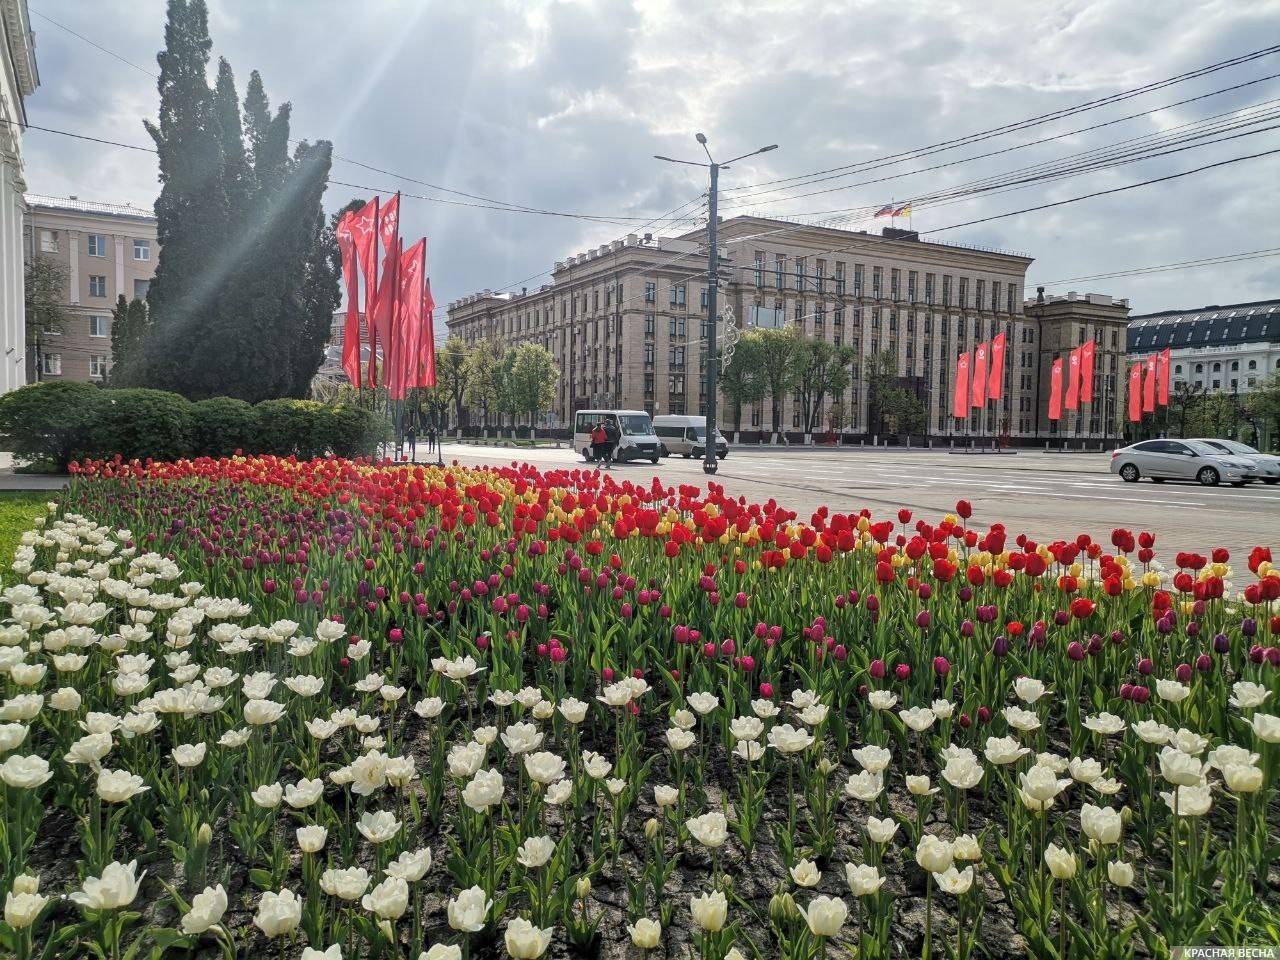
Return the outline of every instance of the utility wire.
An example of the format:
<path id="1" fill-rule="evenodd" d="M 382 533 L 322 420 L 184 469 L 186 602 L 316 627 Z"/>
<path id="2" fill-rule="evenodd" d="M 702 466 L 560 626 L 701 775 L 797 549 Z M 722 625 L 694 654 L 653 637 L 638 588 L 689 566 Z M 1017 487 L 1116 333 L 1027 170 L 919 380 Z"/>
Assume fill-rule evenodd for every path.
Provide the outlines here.
<path id="1" fill-rule="evenodd" d="M 1273 247 L 1231 254 L 1226 254 L 1164 264 L 1150 265 L 1038 283 L 1033 285 L 1048 287 L 1073 283 L 1132 276 L 1136 276 L 1189 269 L 1235 262 L 1240 262 L 1280 256 L 1280 247 Z"/>
<path id="2" fill-rule="evenodd" d="M 730 189 L 741 190 L 781 183 L 792 183 L 839 171 L 851 171 L 866 168 L 870 163 L 900 162 L 975 142 L 983 141 L 1126 100 L 1147 93 L 1236 66 L 1280 52 L 1280 43 L 1221 61 L 1159 81 L 1149 83 L 1100 98 L 1046 113 L 1024 120 L 1006 124 L 880 158 L 832 167 L 790 177 L 769 180 Z"/>

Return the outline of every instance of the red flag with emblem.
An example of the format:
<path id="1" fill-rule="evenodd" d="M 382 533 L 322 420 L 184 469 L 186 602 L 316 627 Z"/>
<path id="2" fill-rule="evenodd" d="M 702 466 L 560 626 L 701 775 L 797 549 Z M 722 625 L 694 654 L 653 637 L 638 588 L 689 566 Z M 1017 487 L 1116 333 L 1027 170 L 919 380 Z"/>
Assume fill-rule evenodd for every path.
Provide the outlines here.
<path id="1" fill-rule="evenodd" d="M 1142 414 L 1142 374 L 1143 366 L 1142 362 L 1135 362 L 1132 366 L 1129 374 L 1128 389 L 1128 418 L 1130 422 L 1140 422 Z"/>
<path id="2" fill-rule="evenodd" d="M 1081 403 L 1093 403 L 1093 396 L 1096 344 L 1094 340 L 1088 340 L 1081 349 L 1080 372 L 1081 376 L 1080 399 Z"/>
<path id="3" fill-rule="evenodd" d="M 1063 361 L 1061 357 L 1052 361 L 1051 372 L 1051 378 L 1048 417 L 1052 422 L 1061 419 L 1062 405 L 1063 377 Z"/>
<path id="4" fill-rule="evenodd" d="M 988 372 L 987 357 L 988 346 L 985 342 L 977 345 L 974 352 L 973 379 L 971 391 L 971 407 L 982 407 L 986 401 L 986 392 Z"/>
<path id="5" fill-rule="evenodd" d="M 377 236 L 380 207 L 380 199 L 376 197 L 359 210 L 351 214 L 348 223 L 357 262 L 363 276 L 365 325 L 367 330 L 371 358 L 375 347 L 373 321 L 377 297 L 378 280 L 377 261 Z M 357 375 L 352 382 L 360 386 L 358 336 L 355 340 L 357 344 Z"/>
<path id="6" fill-rule="evenodd" d="M 994 400 L 1002 399 L 1004 359 L 1006 344 L 1006 335 L 1002 331 L 992 340 L 991 349 L 990 369 L 987 392 L 989 397 Z"/>
<path id="7" fill-rule="evenodd" d="M 403 252 L 398 270 L 399 298 L 396 329 L 393 333 L 394 353 L 388 368 L 388 385 L 392 399 L 402 399 L 407 388 L 415 385 L 422 321 L 425 250 L 425 237 Z"/>
<path id="8" fill-rule="evenodd" d="M 392 335 L 398 303 L 398 278 L 401 249 L 398 228 L 400 198 L 398 194 L 379 210 L 378 233 L 383 253 L 381 273 L 371 322 L 372 334 L 382 346 L 385 366 L 392 346 Z M 369 381 L 371 386 L 378 386 L 378 374 L 377 361 L 373 348 L 374 342 L 371 338 L 371 348 L 369 360 Z"/>
<path id="9" fill-rule="evenodd" d="M 969 373 L 970 359 L 969 352 L 958 355 L 954 387 L 953 413 L 956 418 L 961 419 L 967 418 L 969 414 Z"/>
<path id="10" fill-rule="evenodd" d="M 1157 402 L 1161 405 L 1167 406 L 1169 402 L 1170 368 L 1171 360 L 1171 348 L 1166 348 L 1157 355 Z"/>
<path id="11" fill-rule="evenodd" d="M 1066 368 L 1066 374 L 1065 409 L 1073 411 L 1077 409 L 1079 404 L 1080 358 L 1080 347 L 1070 351 Z"/>
<path id="12" fill-rule="evenodd" d="M 435 304 L 431 291 L 430 279 L 427 278 L 424 285 L 423 325 L 419 355 L 419 364 L 415 386 L 431 388 L 436 386 L 434 326 L 433 316 Z"/>
<path id="13" fill-rule="evenodd" d="M 1145 370 L 1143 386 L 1143 399 L 1142 408 L 1144 413 L 1154 412 L 1156 408 L 1156 401 L 1157 359 L 1155 355 L 1150 355 L 1144 363 Z"/>

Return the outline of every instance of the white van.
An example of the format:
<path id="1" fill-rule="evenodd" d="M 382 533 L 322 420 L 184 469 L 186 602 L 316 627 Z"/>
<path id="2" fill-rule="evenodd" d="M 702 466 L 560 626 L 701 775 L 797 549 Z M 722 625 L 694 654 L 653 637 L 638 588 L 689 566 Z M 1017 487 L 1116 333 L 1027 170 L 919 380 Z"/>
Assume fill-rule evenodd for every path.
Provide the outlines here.
<path id="1" fill-rule="evenodd" d="M 591 432 L 599 422 L 612 423 L 618 430 L 619 440 L 612 459 L 617 462 L 639 459 L 648 459 L 656 465 L 659 460 L 660 448 L 649 413 L 639 410 L 579 410 L 574 417 L 573 448 L 587 460 L 591 459 Z"/>
<path id="2" fill-rule="evenodd" d="M 680 455 L 701 458 L 705 456 L 706 440 L 706 418 L 702 416 L 668 415 L 660 415 L 653 418 L 654 429 L 662 448 L 663 455 Z M 716 430 L 716 453 L 718 459 L 725 459 L 728 455 L 728 446 L 723 434 Z"/>

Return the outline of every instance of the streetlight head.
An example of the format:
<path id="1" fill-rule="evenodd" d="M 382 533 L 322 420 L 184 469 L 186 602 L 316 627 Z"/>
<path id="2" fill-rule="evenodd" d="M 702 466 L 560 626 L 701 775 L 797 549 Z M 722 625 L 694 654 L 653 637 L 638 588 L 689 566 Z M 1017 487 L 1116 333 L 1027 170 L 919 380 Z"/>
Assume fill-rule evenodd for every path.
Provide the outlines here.
<path id="1" fill-rule="evenodd" d="M 696 141 L 705 146 L 707 143 L 707 139 L 705 135 L 701 133 L 696 133 L 695 135 Z"/>
<path id="2" fill-rule="evenodd" d="M 766 146 L 760 149 L 758 152 L 761 153 L 769 152 L 778 148 L 777 143 L 772 145 Z"/>

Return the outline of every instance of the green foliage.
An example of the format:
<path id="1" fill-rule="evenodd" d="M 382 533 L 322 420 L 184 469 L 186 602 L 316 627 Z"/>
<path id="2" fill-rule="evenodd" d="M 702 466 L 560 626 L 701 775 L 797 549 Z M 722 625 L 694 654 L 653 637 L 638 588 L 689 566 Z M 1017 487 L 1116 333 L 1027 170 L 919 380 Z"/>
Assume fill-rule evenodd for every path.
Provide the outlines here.
<path id="1" fill-rule="evenodd" d="M 34 518 L 47 514 L 45 504 L 54 495 L 55 491 L 0 491 L 0 562 L 7 570 L 13 559 L 15 550 L 19 543 L 23 534 L 32 529 Z"/>
<path id="2" fill-rule="evenodd" d="M 65 331 L 68 315 L 62 304 L 66 297 L 68 281 L 64 267 L 51 257 L 37 253 L 25 262 L 24 273 L 25 317 L 27 342 L 33 342 L 38 337 L 52 330 L 60 332 Z"/>
<path id="3" fill-rule="evenodd" d="M 99 405 L 99 418 L 93 429 L 94 453 L 104 458 L 119 453 L 127 459 L 175 460 L 189 456 L 192 451 L 193 412 L 191 403 L 179 395 L 150 389 L 117 389 L 103 392 Z"/>
<path id="4" fill-rule="evenodd" d="M 461 427 L 463 416 L 463 409 L 467 380 L 466 372 L 468 355 L 468 350 L 461 338 L 450 336 L 442 349 L 437 352 L 436 361 L 437 388 L 445 394 L 454 406 L 456 424 Z"/>
<path id="5" fill-rule="evenodd" d="M 112 365 L 109 376 L 109 385 L 114 387 L 138 385 L 143 347 L 149 328 L 149 319 L 146 303 L 138 298 L 129 301 L 121 294 L 113 311 L 111 331 Z"/>
<path id="6" fill-rule="evenodd" d="M 781 433 L 781 414 L 782 404 L 791 388 L 794 380 L 795 361 L 799 348 L 800 340 L 793 327 L 781 330 L 757 329 L 742 339 L 758 338 L 758 357 L 760 373 L 765 387 L 765 394 L 771 399 L 771 433 L 776 436 Z"/>
<path id="7" fill-rule="evenodd" d="M 531 427 L 535 425 L 537 418 L 551 408 L 555 398 L 559 375 L 552 354 L 539 344 L 526 343 L 507 353 L 511 360 L 507 391 L 511 401 L 513 413 L 528 416 Z"/>
<path id="8" fill-rule="evenodd" d="M 239 450 L 247 454 L 270 454 L 308 458 L 329 455 L 348 457 L 371 455 L 386 437 L 385 419 L 375 412 L 350 404 L 322 404 L 310 401 L 284 400 L 265 401 L 255 407 L 235 398 L 217 397 L 193 403 L 177 394 L 147 389 L 103 389 L 88 383 L 51 381 L 30 385 L 0 396 L 0 441 L 22 462 L 46 461 L 57 472 L 65 472 L 72 461 L 92 458 L 134 460 L 229 456 Z"/>
<path id="9" fill-rule="evenodd" d="M 243 120 L 230 65 L 221 60 L 213 89 L 206 79 L 211 43 L 204 0 L 169 0 L 164 49 L 159 56 L 160 122 L 146 125 L 157 147 L 162 187 L 156 206 L 160 255 L 148 298 L 152 325 L 145 340 L 144 361 L 130 382 L 179 392 L 194 399 L 228 394 L 251 402 L 284 396 L 304 396 L 322 360 L 332 312 L 339 301 L 336 242 L 326 225 L 321 202 L 331 163 L 331 144 L 303 142 L 289 155 L 289 105 L 272 112 L 258 74 L 251 75 Z"/>
<path id="10" fill-rule="evenodd" d="M 66 381 L 46 381 L 21 388 L 0 396 L 0 442 L 20 461 L 49 460 L 58 471 L 65 471 L 70 462 L 93 451 L 93 436 L 100 418 L 104 392 L 92 384 Z"/>
<path id="11" fill-rule="evenodd" d="M 766 385 L 760 365 L 761 355 L 761 341 L 758 335 L 749 331 L 742 335 L 735 346 L 730 362 L 722 368 L 718 382 L 720 390 L 734 408 L 734 431 L 740 431 L 743 405 L 760 402 L 765 398 Z"/>
<path id="12" fill-rule="evenodd" d="M 500 401 L 501 369 L 503 352 L 497 341 L 482 341 L 467 353 L 464 369 L 465 379 L 465 399 L 468 404 L 479 409 L 483 425 L 488 427 L 491 414 L 498 408 Z"/>
<path id="13" fill-rule="evenodd" d="M 800 403 L 805 433 L 811 433 L 820 425 L 818 421 L 825 397 L 830 394 L 840 397 L 848 387 L 851 379 L 850 366 L 856 356 L 850 348 L 838 346 L 821 338 L 804 338 L 799 341 L 794 358 L 794 388 Z"/>
<path id="14" fill-rule="evenodd" d="M 192 404 L 192 447 L 203 455 L 214 457 L 233 455 L 237 450 L 249 450 L 256 444 L 258 420 L 253 407 L 244 401 L 226 397 L 213 397 Z"/>

